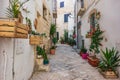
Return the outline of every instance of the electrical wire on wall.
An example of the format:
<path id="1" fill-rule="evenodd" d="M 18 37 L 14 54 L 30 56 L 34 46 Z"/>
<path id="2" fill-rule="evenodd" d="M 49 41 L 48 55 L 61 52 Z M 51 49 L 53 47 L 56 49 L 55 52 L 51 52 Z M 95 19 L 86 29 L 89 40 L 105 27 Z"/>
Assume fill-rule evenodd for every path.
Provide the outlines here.
<path id="1" fill-rule="evenodd" d="M 4 79 L 2 80 L 6 80 L 6 72 L 7 60 L 7 54 L 4 49 L 3 53 L 5 61 L 4 68 Z"/>

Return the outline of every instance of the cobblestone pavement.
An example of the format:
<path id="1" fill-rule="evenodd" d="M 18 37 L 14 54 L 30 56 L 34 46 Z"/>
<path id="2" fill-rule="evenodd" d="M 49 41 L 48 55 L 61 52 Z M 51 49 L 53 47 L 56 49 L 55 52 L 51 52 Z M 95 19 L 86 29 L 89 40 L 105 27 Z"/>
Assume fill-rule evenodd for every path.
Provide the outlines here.
<path id="1" fill-rule="evenodd" d="M 102 75 L 100 74 L 96 68 L 92 67 L 88 64 L 86 60 L 81 59 L 81 57 L 77 54 L 73 48 L 67 45 L 62 44 L 64 45 L 59 44 L 56 50 L 56 54 L 54 55 L 50 55 L 50 71 L 46 72 L 36 72 L 31 79 L 32 80 L 110 80 L 108 79 L 104 79 Z M 112 80 L 120 80 L 120 79 L 109 79 Z"/>

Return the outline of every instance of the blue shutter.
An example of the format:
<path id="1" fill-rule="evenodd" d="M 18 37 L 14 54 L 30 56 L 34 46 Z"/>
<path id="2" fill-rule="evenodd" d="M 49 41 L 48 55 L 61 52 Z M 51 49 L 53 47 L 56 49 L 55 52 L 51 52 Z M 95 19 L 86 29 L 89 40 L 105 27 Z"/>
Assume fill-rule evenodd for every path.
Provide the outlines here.
<path id="1" fill-rule="evenodd" d="M 60 2 L 60 8 L 64 7 L 64 2 Z"/>
<path id="2" fill-rule="evenodd" d="M 64 22 L 68 22 L 68 18 L 69 14 L 64 14 Z"/>

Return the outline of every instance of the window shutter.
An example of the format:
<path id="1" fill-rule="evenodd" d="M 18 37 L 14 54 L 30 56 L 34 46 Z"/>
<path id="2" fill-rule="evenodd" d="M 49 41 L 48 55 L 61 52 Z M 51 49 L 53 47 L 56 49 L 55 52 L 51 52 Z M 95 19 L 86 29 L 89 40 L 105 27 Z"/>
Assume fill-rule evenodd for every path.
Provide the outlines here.
<path id="1" fill-rule="evenodd" d="M 64 7 L 64 2 L 60 2 L 60 8 Z"/>

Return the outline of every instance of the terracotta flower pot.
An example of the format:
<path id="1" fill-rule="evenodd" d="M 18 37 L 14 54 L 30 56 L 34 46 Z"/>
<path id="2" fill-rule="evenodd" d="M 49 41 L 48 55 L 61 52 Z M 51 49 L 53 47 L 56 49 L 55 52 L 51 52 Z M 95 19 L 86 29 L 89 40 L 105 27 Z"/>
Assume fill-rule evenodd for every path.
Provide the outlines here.
<path id="1" fill-rule="evenodd" d="M 94 58 L 90 56 L 86 57 L 88 58 L 88 63 L 94 67 L 97 67 L 99 63 L 99 59 L 98 58 Z"/>
<path id="2" fill-rule="evenodd" d="M 55 49 L 51 49 L 50 52 L 50 54 L 54 55 L 55 53 Z"/>
<path id="3" fill-rule="evenodd" d="M 83 53 L 82 56 L 83 59 L 87 59 L 88 53 Z"/>

